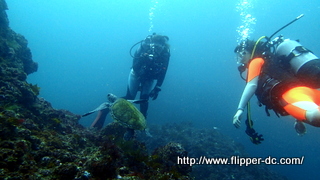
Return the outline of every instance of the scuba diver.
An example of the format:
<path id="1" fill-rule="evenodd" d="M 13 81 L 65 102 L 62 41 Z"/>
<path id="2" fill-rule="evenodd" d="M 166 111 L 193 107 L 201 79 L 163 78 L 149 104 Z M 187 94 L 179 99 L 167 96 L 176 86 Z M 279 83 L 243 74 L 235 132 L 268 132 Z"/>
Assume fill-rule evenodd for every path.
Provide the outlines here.
<path id="1" fill-rule="evenodd" d="M 268 110 L 272 109 L 277 115 L 285 116 L 290 115 L 296 119 L 294 126 L 298 135 L 303 135 L 307 132 L 303 122 L 316 127 L 320 127 L 320 91 L 316 89 L 320 87 L 320 59 L 309 50 L 304 47 L 297 41 L 286 39 L 280 36 L 271 41 L 270 38 L 263 36 L 258 41 L 248 40 L 248 39 L 240 43 L 235 49 L 235 53 L 237 53 L 240 74 L 247 70 L 246 86 L 245 87 L 239 103 L 238 108 L 233 118 L 233 123 L 236 128 L 240 128 L 240 118 L 244 111 L 244 109 L 249 103 L 250 98 L 255 94 L 261 104 L 265 106 L 268 117 L 269 115 Z M 255 133 L 249 133 L 246 131 L 250 138 L 259 140 L 254 144 L 259 144 L 263 139 Z M 262 39 L 268 39 L 264 43 Z"/>
<path id="2" fill-rule="evenodd" d="M 128 100 L 134 100 L 139 90 L 140 92 L 140 110 L 143 115 L 147 118 L 148 102 L 149 96 L 153 100 L 157 99 L 159 93 L 165 77 L 169 63 L 170 53 L 169 44 L 166 42 L 170 39 L 166 36 L 158 35 L 154 33 L 152 35 L 148 35 L 145 39 L 138 42 L 132 46 L 130 50 L 130 54 L 133 58 L 133 64 L 131 70 L 129 74 L 127 90 L 126 96 L 121 97 Z M 102 128 L 109 110 L 108 108 L 104 108 L 104 105 L 99 106 L 103 108 L 94 110 L 99 112 L 90 127 Z M 132 49 L 137 45 L 139 45 L 133 56 L 131 53 Z M 134 132 L 129 133 L 132 135 Z"/>
<path id="3" fill-rule="evenodd" d="M 264 105 L 267 115 L 270 116 L 269 110 L 272 109 L 278 117 L 283 116 L 290 115 L 296 119 L 294 127 L 300 137 L 306 133 L 305 123 L 309 124 L 316 127 L 320 127 L 320 91 L 316 89 L 320 88 L 320 59 L 297 41 L 286 39 L 280 36 L 271 41 L 272 37 L 280 31 L 304 16 L 303 13 L 293 20 L 273 33 L 270 37 L 262 36 L 256 41 L 246 39 L 238 44 L 235 49 L 238 59 L 238 68 L 241 77 L 247 83 L 242 94 L 237 110 L 233 118 L 233 123 L 236 128 L 239 128 L 241 123 L 240 118 L 244 111 L 244 108 L 247 107 L 247 118 L 245 122 L 246 126 L 246 132 L 253 144 L 260 144 L 264 139 L 253 128 L 253 123 L 251 119 L 250 106 L 250 99 L 255 94 L 260 102 L 260 106 Z M 247 70 L 247 79 L 242 77 L 242 73 Z M 266 38 L 265 42 L 261 41 Z"/>
<path id="4" fill-rule="evenodd" d="M 146 37 L 145 40 L 139 42 L 133 46 L 130 50 L 130 55 L 133 57 L 133 63 L 132 68 L 129 74 L 127 90 L 127 95 L 123 98 L 131 100 L 134 99 L 140 90 L 140 99 L 149 99 L 150 96 L 153 100 L 157 99 L 158 95 L 161 90 L 161 87 L 165 78 L 167 70 L 169 63 L 170 55 L 170 51 L 169 44 L 166 42 L 170 39 L 166 36 L 158 35 L 154 33 Z M 148 101 L 140 104 L 140 111 L 147 119 Z M 131 51 L 133 47 L 138 44 L 141 44 L 135 52 L 133 56 L 131 55 Z"/>

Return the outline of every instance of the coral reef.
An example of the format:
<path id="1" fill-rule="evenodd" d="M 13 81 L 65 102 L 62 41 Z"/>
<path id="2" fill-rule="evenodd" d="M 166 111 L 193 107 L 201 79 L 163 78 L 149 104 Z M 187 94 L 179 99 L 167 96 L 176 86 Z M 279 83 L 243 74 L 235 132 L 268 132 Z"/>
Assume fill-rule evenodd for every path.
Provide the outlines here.
<path id="1" fill-rule="evenodd" d="M 151 138 L 146 136 L 140 135 L 138 138 L 145 142 L 149 152 L 160 146 L 164 146 L 170 142 L 179 143 L 189 153 L 186 155 L 179 155 L 179 157 L 186 156 L 196 158 L 204 157 L 205 156 L 209 158 L 230 158 L 231 156 L 250 157 L 245 151 L 242 145 L 235 142 L 227 136 L 222 134 L 219 130 L 213 128 L 211 129 L 200 129 L 194 128 L 194 125 L 190 122 L 183 122 L 179 123 L 172 123 L 159 126 L 154 125 L 150 127 Z M 202 165 L 194 164 L 192 167 L 192 173 L 189 175 L 197 179 L 208 180 L 217 179 L 221 180 L 240 179 L 252 180 L 257 179 L 265 180 L 272 179 L 286 179 L 286 178 L 271 171 L 264 165 L 241 166 L 235 165 Z M 188 170 L 185 166 L 183 169 Z M 169 159 L 164 157 L 161 159 Z M 177 157 L 178 153 L 174 156 Z M 179 150 L 175 151 L 179 153 Z"/>
<path id="2" fill-rule="evenodd" d="M 124 140 L 123 135 L 127 132 L 126 128 L 117 123 L 111 123 L 101 130 L 85 128 L 78 123 L 80 116 L 66 110 L 54 109 L 49 102 L 38 96 L 41 88 L 26 81 L 27 75 L 37 71 L 38 65 L 34 62 L 26 39 L 21 35 L 16 33 L 9 28 L 9 21 L 6 14 L 7 6 L 5 0 L 0 0 L 0 179 L 13 180 L 29 179 L 34 180 L 49 180 L 67 179 L 86 180 L 115 179 L 156 179 L 186 179 L 204 179 L 284 179 L 272 173 L 262 166 L 256 166 L 248 168 L 221 166 L 196 166 L 180 165 L 176 163 L 177 156 L 212 156 L 223 157 L 235 154 L 245 155 L 241 147 L 214 130 L 197 130 L 187 123 L 166 125 L 161 127 L 155 126 L 150 128 L 154 138 L 147 137 L 141 130 L 136 139 Z"/>

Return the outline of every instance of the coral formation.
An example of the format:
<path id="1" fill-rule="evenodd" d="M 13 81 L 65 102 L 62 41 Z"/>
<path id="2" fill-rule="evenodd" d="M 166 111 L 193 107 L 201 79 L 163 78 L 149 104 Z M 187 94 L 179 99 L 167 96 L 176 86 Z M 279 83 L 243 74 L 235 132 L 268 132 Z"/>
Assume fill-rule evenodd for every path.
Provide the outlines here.
<path id="1" fill-rule="evenodd" d="M 21 35 L 16 33 L 9 28 L 9 22 L 5 11 L 7 7 L 5 0 L 0 0 L 0 179 L 13 180 L 17 179 L 48 180 L 68 179 L 85 180 L 116 179 L 179 179 L 184 180 L 197 178 L 198 179 L 284 179 L 271 173 L 261 165 L 248 168 L 221 166 L 192 167 L 187 165 L 180 165 L 176 163 L 177 156 L 198 156 L 202 155 L 222 157 L 234 154 L 244 155 L 241 147 L 221 134 L 211 130 L 196 130 L 186 123 L 166 125 L 162 127 L 151 127 L 152 138 L 145 136 L 142 131 L 138 138 L 127 141 L 122 138 L 127 129 L 117 123 L 111 123 L 100 131 L 85 128 L 78 123 L 80 116 L 66 110 L 54 109 L 49 102 L 38 96 L 41 88 L 27 82 L 27 75 L 37 71 L 37 63 L 33 62 L 31 52 L 27 46 L 29 42 Z"/>

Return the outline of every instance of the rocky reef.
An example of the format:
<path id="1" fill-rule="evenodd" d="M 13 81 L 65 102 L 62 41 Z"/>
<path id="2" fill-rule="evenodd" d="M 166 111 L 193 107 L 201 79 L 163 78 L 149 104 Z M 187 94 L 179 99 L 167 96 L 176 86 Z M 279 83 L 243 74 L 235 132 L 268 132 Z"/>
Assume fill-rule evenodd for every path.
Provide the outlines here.
<path id="1" fill-rule="evenodd" d="M 32 55 L 26 39 L 21 35 L 14 32 L 9 26 L 9 21 L 5 11 L 7 7 L 5 0 L 0 0 L 0 179 L 11 180 L 25 179 L 32 180 L 49 180 L 67 179 L 86 180 L 115 179 L 212 179 L 285 179 L 271 172 L 265 166 L 240 167 L 236 166 L 218 165 L 203 166 L 201 165 L 193 166 L 178 164 L 177 157 L 193 156 L 226 157 L 233 155 L 246 156 L 242 147 L 215 130 L 201 130 L 193 128 L 190 123 L 171 124 L 160 126 L 151 126 L 150 131 L 153 137 L 148 137 L 142 132 L 138 133 L 138 137 L 132 140 L 127 141 L 122 138 L 127 129 L 116 123 L 109 124 L 101 130 L 86 128 L 78 123 L 81 117 L 66 110 L 54 109 L 49 102 L 38 96 L 41 88 L 34 84 L 27 83 L 27 75 L 37 71 L 38 64 L 32 60 Z"/>
<path id="2" fill-rule="evenodd" d="M 7 7 L 5 0 L 0 0 L 0 178 L 9 180 L 18 179 L 42 179 L 120 179 L 190 179 L 188 175 L 189 171 L 183 171 L 174 164 L 167 168 L 160 159 L 173 153 L 185 153 L 184 149 L 179 145 L 179 151 L 167 150 L 161 151 L 161 147 L 154 155 L 150 155 L 142 142 L 136 140 L 124 141 L 122 137 L 126 129 L 117 124 L 112 123 L 100 131 L 85 128 L 78 123 L 80 116 L 66 110 L 54 109 L 49 102 L 38 96 L 41 88 L 34 84 L 27 83 L 27 75 L 37 71 L 38 64 L 32 60 L 32 55 L 25 37 L 15 32 L 9 27 L 9 21 L 6 13 Z M 178 146 L 177 144 L 171 144 L 162 148 Z"/>
<path id="3" fill-rule="evenodd" d="M 229 158 L 233 156 L 244 157 L 250 157 L 245 151 L 243 146 L 237 143 L 227 136 L 223 134 L 217 129 L 212 128 L 210 129 L 198 129 L 190 122 L 181 122 L 179 123 L 172 123 L 159 126 L 154 125 L 150 127 L 150 133 L 153 137 L 145 137 L 141 138 L 146 144 L 148 150 L 152 151 L 158 147 L 163 147 L 169 142 L 177 143 L 184 147 L 186 152 L 188 152 L 188 158 L 198 158 L 202 157 L 211 158 Z M 207 180 L 219 179 L 220 180 L 242 179 L 249 180 L 262 179 L 266 180 L 273 179 L 286 179 L 286 178 L 268 169 L 266 165 L 256 165 L 246 166 L 232 165 L 204 164 L 193 164 L 190 176 L 196 179 Z M 200 162 L 199 160 L 194 163 Z"/>

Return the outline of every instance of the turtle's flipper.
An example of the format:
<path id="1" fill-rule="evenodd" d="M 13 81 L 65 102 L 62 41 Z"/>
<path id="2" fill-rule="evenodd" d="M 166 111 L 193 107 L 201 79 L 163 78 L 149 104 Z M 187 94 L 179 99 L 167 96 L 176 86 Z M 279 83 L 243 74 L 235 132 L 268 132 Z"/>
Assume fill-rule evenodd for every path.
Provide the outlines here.
<path id="1" fill-rule="evenodd" d="M 83 117 L 84 117 L 89 115 L 95 112 L 96 111 L 91 111 L 86 113 L 82 115 L 80 116 Z"/>
<path id="2" fill-rule="evenodd" d="M 148 102 L 148 99 L 140 99 L 136 100 L 126 100 L 132 103 L 139 104 L 143 103 Z"/>
<path id="3" fill-rule="evenodd" d="M 89 115 L 93 113 L 104 109 L 108 109 L 110 107 L 110 103 L 105 102 L 106 103 L 102 103 L 100 106 L 93 110 L 82 115 L 82 117 L 88 116 Z"/>

